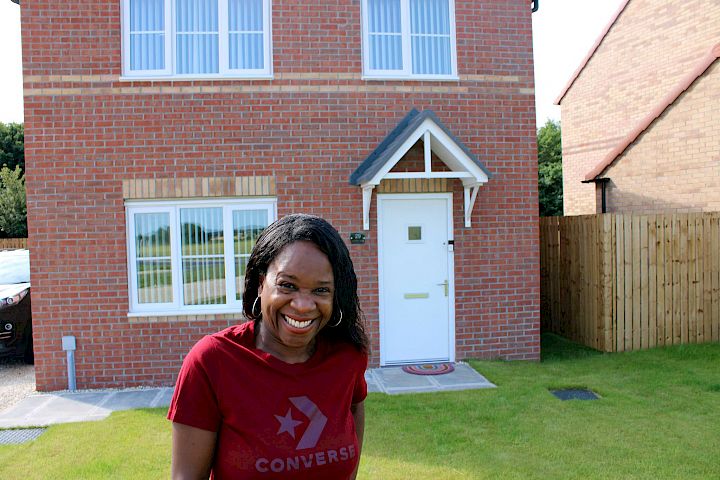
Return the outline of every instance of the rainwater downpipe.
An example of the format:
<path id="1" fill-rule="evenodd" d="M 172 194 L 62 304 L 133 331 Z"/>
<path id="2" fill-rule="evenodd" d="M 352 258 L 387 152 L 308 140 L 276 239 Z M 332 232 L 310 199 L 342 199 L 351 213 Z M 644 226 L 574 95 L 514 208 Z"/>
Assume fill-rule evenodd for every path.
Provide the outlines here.
<path id="1" fill-rule="evenodd" d="M 76 391 L 76 384 L 75 361 L 74 353 L 76 349 L 76 340 L 74 336 L 62 336 L 62 348 L 67 354 L 67 364 L 68 386 L 68 391 Z"/>
<path id="2" fill-rule="evenodd" d="M 606 194 L 606 190 L 607 184 L 610 180 L 610 178 L 594 178 L 596 179 L 582 181 L 581 183 L 591 183 L 600 184 L 601 188 L 601 213 L 607 213 Z"/>

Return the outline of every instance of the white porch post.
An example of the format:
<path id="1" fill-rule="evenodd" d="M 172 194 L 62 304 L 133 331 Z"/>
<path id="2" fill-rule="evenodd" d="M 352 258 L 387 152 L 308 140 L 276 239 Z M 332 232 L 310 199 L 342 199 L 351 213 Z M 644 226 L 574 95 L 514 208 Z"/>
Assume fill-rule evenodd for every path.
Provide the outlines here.
<path id="1" fill-rule="evenodd" d="M 370 230 L 370 209 L 372 196 L 372 192 L 376 185 L 362 185 L 363 203 L 363 230 Z"/>
<path id="2" fill-rule="evenodd" d="M 465 227 L 467 228 L 471 227 L 471 217 L 474 206 L 477 196 L 481 184 L 473 184 L 469 185 L 464 185 L 464 213 Z"/>

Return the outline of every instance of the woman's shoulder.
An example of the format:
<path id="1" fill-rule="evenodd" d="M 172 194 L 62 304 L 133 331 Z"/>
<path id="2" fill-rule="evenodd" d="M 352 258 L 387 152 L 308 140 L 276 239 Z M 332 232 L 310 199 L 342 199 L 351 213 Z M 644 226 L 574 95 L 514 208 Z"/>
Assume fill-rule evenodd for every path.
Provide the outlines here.
<path id="1" fill-rule="evenodd" d="M 250 349 L 254 344 L 253 322 L 245 322 L 228 327 L 220 331 L 205 336 L 196 343 L 190 351 L 189 356 L 193 356 L 197 358 L 206 358 L 211 357 L 228 350 L 245 349 Z"/>
<path id="2" fill-rule="evenodd" d="M 343 364 L 357 364 L 358 367 L 365 368 L 368 362 L 368 354 L 350 342 L 334 340 L 325 338 L 323 340 L 325 344 L 325 357 L 333 361 L 337 361 L 342 359 Z"/>
<path id="3" fill-rule="evenodd" d="M 209 335 L 209 337 L 219 340 L 228 340 L 236 343 L 243 344 L 250 342 L 250 344 L 254 344 L 254 321 L 242 321 L 244 322 L 233 325 L 213 334 Z"/>

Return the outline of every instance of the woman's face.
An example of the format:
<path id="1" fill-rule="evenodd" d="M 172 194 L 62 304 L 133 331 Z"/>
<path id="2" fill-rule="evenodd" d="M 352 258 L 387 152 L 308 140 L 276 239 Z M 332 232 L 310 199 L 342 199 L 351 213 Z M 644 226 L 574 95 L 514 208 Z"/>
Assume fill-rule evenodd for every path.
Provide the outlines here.
<path id="1" fill-rule="evenodd" d="M 334 281 L 332 267 L 328 258 L 314 243 L 306 241 L 298 241 L 285 246 L 268 267 L 266 275 L 261 277 L 258 292 L 261 304 L 262 318 L 257 347 L 284 360 L 304 361 L 310 354 L 316 335 L 329 321 L 333 313 Z"/>

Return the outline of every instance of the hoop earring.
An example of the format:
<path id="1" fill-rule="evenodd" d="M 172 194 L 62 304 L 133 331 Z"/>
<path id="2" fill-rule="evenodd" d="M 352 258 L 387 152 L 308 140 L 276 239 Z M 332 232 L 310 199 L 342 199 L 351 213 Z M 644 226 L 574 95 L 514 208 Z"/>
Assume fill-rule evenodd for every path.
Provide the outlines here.
<path id="1" fill-rule="evenodd" d="M 337 322 L 333 325 L 329 325 L 329 327 L 333 328 L 338 326 L 342 321 L 343 317 L 343 313 L 341 309 L 338 308 L 338 309 L 340 312 L 340 317 Z"/>
<path id="2" fill-rule="evenodd" d="M 259 295 L 258 295 L 253 303 L 251 310 L 251 314 L 258 320 L 262 318 L 262 313 L 260 310 L 260 312 L 256 314 L 255 312 L 257 303 L 258 303 L 259 297 Z"/>

